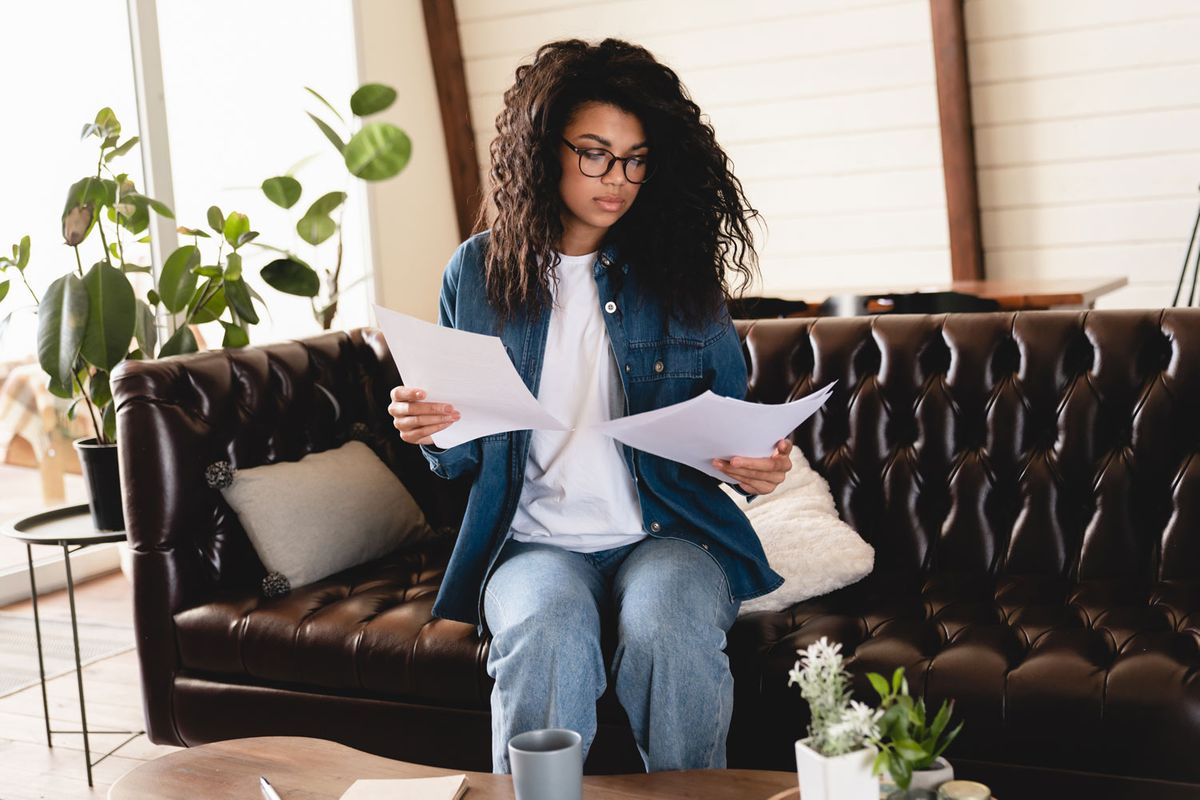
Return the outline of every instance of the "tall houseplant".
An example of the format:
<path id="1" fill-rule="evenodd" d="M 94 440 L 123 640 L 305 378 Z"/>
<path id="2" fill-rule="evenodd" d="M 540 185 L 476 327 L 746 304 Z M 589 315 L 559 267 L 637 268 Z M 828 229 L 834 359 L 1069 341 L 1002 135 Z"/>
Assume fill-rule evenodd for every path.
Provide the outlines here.
<path id="1" fill-rule="evenodd" d="M 93 518 L 99 530 L 124 529 L 115 446 L 116 426 L 109 381 L 110 372 L 123 360 L 159 357 L 195 351 L 198 345 L 189 325 L 218 320 L 224 328 L 226 347 L 248 344 L 248 327 L 259 321 L 251 299 L 258 296 L 242 278 L 240 248 L 257 237 L 245 215 L 234 212 L 225 217 L 215 206 L 208 211 L 208 222 L 218 237 L 216 258 L 205 260 L 198 240 L 213 238 L 200 229 L 178 228 L 194 242 L 179 247 L 168 256 L 155 283 L 150 266 L 135 263 L 127 254 L 128 240 L 147 243 L 150 212 L 174 219 L 173 211 L 164 204 L 139 192 L 127 173 L 114 173 L 111 163 L 135 147 L 137 136 L 120 141 L 121 125 L 110 108 L 105 107 L 82 130 L 81 139 L 99 138 L 96 171 L 71 185 L 61 217 L 63 240 L 74 252 L 74 268 L 51 282 L 40 299 L 26 280 L 26 287 L 37 306 L 37 346 L 39 363 L 49 378 L 49 392 L 72 401 L 68 414 L 73 416 L 81 401 L 90 417 L 97 436 L 75 442 L 90 493 Z M 17 269 L 23 280 L 29 263 L 30 242 L 25 236 L 4 267 Z M 100 242 L 100 256 L 86 270 L 82 248 L 94 231 Z M 141 297 L 134 287 L 135 280 L 145 291 Z M 159 321 L 166 334 L 160 344 Z"/>
<path id="2" fill-rule="evenodd" d="M 260 276 L 270 286 L 285 293 L 309 298 L 314 317 L 323 330 L 331 330 L 341 296 L 350 286 L 340 286 L 343 258 L 343 234 L 342 221 L 347 193 L 344 189 L 326 192 L 313 201 L 295 223 L 296 234 L 312 249 L 314 262 L 321 244 L 336 236 L 336 248 L 332 266 L 323 267 L 320 275 L 305 259 L 293 251 L 260 243 L 255 245 L 282 254 L 260 270 Z M 313 88 L 305 87 L 337 120 L 341 133 L 327 120 L 310 112 L 309 116 L 340 156 L 350 177 L 375 182 L 387 180 L 399 174 L 410 161 L 412 145 L 408 135 L 394 124 L 381 121 L 363 122 L 355 131 L 338 110 Z M 384 84 L 370 83 L 359 87 L 351 96 L 349 106 L 354 117 L 360 120 L 388 109 L 398 97 L 395 89 Z M 281 208 L 292 209 L 300 199 L 304 188 L 290 171 L 264 180 L 261 188 L 266 197 Z"/>

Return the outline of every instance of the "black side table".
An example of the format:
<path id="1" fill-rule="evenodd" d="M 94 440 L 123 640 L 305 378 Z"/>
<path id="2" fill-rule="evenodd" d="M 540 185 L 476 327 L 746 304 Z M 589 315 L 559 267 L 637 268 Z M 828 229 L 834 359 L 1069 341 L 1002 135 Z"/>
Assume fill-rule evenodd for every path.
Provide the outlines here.
<path id="1" fill-rule="evenodd" d="M 52 734 L 81 733 L 83 737 L 88 786 L 93 787 L 92 768 L 145 731 L 89 731 L 86 714 L 73 580 L 70 555 L 89 546 L 124 541 L 127 535 L 123 532 L 95 531 L 88 504 L 57 508 L 21 519 L 0 531 L 5 535 L 25 543 L 26 547 L 38 657 L 45 726 L 48 746 L 53 747 Z M 36 544 L 62 547 L 66 573 L 81 721 L 81 730 L 52 730 L 50 724 L 36 581 L 31 548 Z M 91 756 L 89 734 L 129 734 L 126 739 L 93 762 Z"/>

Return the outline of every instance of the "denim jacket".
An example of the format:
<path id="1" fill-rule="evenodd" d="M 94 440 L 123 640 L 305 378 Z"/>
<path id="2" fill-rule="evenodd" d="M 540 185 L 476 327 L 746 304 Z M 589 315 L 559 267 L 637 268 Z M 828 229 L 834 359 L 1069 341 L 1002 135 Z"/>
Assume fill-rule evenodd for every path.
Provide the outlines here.
<path id="1" fill-rule="evenodd" d="M 747 386 L 747 372 L 741 344 L 728 314 L 699 328 L 686 328 L 674 316 L 665 322 L 661 307 L 639 292 L 636 272 L 620 259 L 613 244 L 602 247 L 593 269 L 608 335 L 622 380 L 627 416 L 687 400 L 711 388 L 713 393 L 743 399 Z M 473 476 L 463 521 L 432 611 L 435 616 L 475 624 L 481 637 L 484 631 L 482 607 L 483 588 L 510 529 L 522 491 L 531 431 L 521 430 L 489 435 L 446 449 L 425 445 L 420 446 L 433 472 L 445 479 Z M 646 532 L 651 536 L 681 539 L 705 550 L 723 570 L 731 600 L 747 600 L 767 593 L 782 585 L 784 578 L 771 569 L 757 536 L 737 503 L 719 489 L 719 480 L 694 468 L 622 445 L 624 459 L 636 484 Z M 549 313 L 533 315 L 520 311 L 501 328 L 497 313 L 487 299 L 483 271 L 483 258 L 490 231 L 482 231 L 458 246 L 444 271 L 439 308 L 439 325 L 500 337 L 521 378 L 536 397 L 549 327 Z"/>

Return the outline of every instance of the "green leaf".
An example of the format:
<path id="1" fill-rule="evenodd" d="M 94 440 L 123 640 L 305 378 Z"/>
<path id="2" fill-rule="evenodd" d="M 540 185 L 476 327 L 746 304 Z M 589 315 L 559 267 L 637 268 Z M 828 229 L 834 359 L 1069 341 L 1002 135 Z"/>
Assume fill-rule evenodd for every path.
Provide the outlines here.
<path id="1" fill-rule="evenodd" d="M 197 276 L 209 278 L 219 278 L 224 275 L 224 271 L 218 266 L 198 266 L 191 269 Z"/>
<path id="2" fill-rule="evenodd" d="M 0 283 L 0 302 L 2 302 L 8 293 L 10 288 L 11 281 L 6 280 L 1 282 Z"/>
<path id="3" fill-rule="evenodd" d="M 237 247 L 239 237 L 250 230 L 248 216 L 239 212 L 231 212 L 225 220 L 223 230 L 223 234 L 227 242 L 232 246 Z"/>
<path id="4" fill-rule="evenodd" d="M 19 270 L 24 270 L 29 263 L 30 253 L 30 237 L 26 234 L 20 241 L 15 267 Z"/>
<path id="5" fill-rule="evenodd" d="M 354 135 L 346 146 L 343 154 L 345 163 L 351 174 L 368 181 L 385 180 L 398 174 L 407 164 L 411 155 L 412 146 L 408 135 L 394 124 L 383 122 L 373 122 L 366 125 Z"/>
<path id="6" fill-rule="evenodd" d="M 362 117 L 382 111 L 392 105 L 397 96 L 396 90 L 390 86 L 377 83 L 368 83 L 356 90 L 351 97 L 350 102 L 352 112 L 357 116 Z"/>
<path id="7" fill-rule="evenodd" d="M 269 200 L 282 208 L 289 209 L 298 201 L 302 193 L 302 187 L 298 180 L 289 176 L 279 176 L 266 179 L 262 184 L 262 190 Z"/>
<path id="8" fill-rule="evenodd" d="M 238 238 L 235 248 L 240 247 L 247 243 L 252 241 L 259 236 L 259 232 L 255 231 L 248 231 L 241 234 Z"/>
<path id="9" fill-rule="evenodd" d="M 159 353 L 160 358 L 198 351 L 198 346 L 189 326 L 183 324 L 164 344 Z"/>
<path id="10" fill-rule="evenodd" d="M 242 259 L 240 255 L 235 252 L 227 254 L 224 276 L 226 280 L 240 280 L 242 272 Z"/>
<path id="11" fill-rule="evenodd" d="M 134 334 L 140 350 L 144 353 L 154 353 L 157 342 L 156 316 L 151 306 L 138 298 L 136 302 L 137 307 L 136 320 Z"/>
<path id="12" fill-rule="evenodd" d="M 224 285 L 226 302 L 240 318 L 252 324 L 257 324 L 260 320 L 254 308 L 245 282 L 240 279 L 235 281 L 227 280 Z"/>
<path id="13" fill-rule="evenodd" d="M 345 123 L 345 120 L 335 107 L 320 94 L 315 90 L 306 86 L 305 89 L 329 109 L 341 122 Z"/>
<path id="14" fill-rule="evenodd" d="M 145 265 L 140 265 L 132 263 L 122 263 L 120 268 L 123 273 L 128 274 L 136 273 L 141 274 L 147 274 L 152 273 L 152 267 Z"/>
<path id="15" fill-rule="evenodd" d="M 160 215 L 170 219 L 174 219 L 174 213 L 167 205 L 156 199 L 140 194 L 133 195 L 140 203 L 148 206 Z"/>
<path id="16" fill-rule="evenodd" d="M 106 138 L 120 135 L 121 130 L 121 126 L 112 109 L 108 107 L 104 107 L 96 115 L 94 122 L 102 135 Z"/>
<path id="17" fill-rule="evenodd" d="M 118 269 L 102 261 L 97 263 L 85 274 L 84 281 L 89 301 L 89 315 L 84 337 L 81 346 L 81 354 L 89 363 L 102 370 L 110 370 L 123 360 L 128 351 L 136 323 L 136 308 L 134 291 L 127 277 Z"/>
<path id="18" fill-rule="evenodd" d="M 87 325 L 89 313 L 87 290 L 82 279 L 71 272 L 52 282 L 43 296 L 38 311 L 38 358 L 43 370 L 56 381 L 59 388 L 72 388 L 75 365 Z"/>
<path id="19" fill-rule="evenodd" d="M 177 232 L 181 234 L 206 238 L 211 238 L 209 234 L 203 230 L 182 226 L 177 226 Z"/>
<path id="20" fill-rule="evenodd" d="M 68 195 L 61 217 L 63 237 L 68 246 L 74 246 L 86 239 L 98 215 L 98 210 L 108 203 L 108 191 L 103 180 L 88 176 L 74 183 L 68 190 Z"/>
<path id="21" fill-rule="evenodd" d="M 867 676 L 873 687 L 879 695 L 881 699 L 886 698 L 889 693 L 889 687 L 887 681 L 878 673 L 870 672 Z"/>
<path id="22" fill-rule="evenodd" d="M 904 676 L 904 667 L 897 667 L 892 676 L 892 692 L 899 693 L 901 687 L 901 683 Z"/>
<path id="23" fill-rule="evenodd" d="M 111 402 L 103 408 L 102 417 L 103 438 L 108 442 L 115 442 L 116 438 L 116 427 L 115 406 Z"/>
<path id="24" fill-rule="evenodd" d="M 296 229 L 301 238 L 309 244 L 315 246 L 320 244 L 330 238 L 336 231 L 337 227 L 335 222 L 328 216 L 306 216 L 297 221 Z"/>
<path id="25" fill-rule="evenodd" d="M 64 399 L 71 399 L 74 395 L 74 385 L 73 381 L 65 383 L 61 381 L 58 377 L 50 376 L 47 386 L 48 391 L 55 396 Z"/>
<path id="26" fill-rule="evenodd" d="M 346 145 L 335 131 L 326 123 L 318 117 L 309 112 L 307 113 L 310 117 L 330 142 L 334 145 L 338 152 L 344 154 L 346 149 Z"/>
<path id="27" fill-rule="evenodd" d="M 193 324 L 202 324 L 216 321 L 224 312 L 227 307 L 225 297 L 224 286 L 217 288 L 211 295 L 209 299 L 204 305 L 196 310 L 192 318 Z M 197 292 L 190 305 L 196 304 L 211 286 L 211 282 L 206 282 Z"/>
<path id="28" fill-rule="evenodd" d="M 104 156 L 105 163 L 111 162 L 114 158 L 126 154 L 138 141 L 140 137 L 133 136 Z"/>
<path id="29" fill-rule="evenodd" d="M 147 301 L 153 306 L 157 306 L 161 301 L 161 299 L 157 292 L 153 289 L 149 289 L 147 293 Z"/>
<path id="30" fill-rule="evenodd" d="M 272 261 L 260 271 L 260 275 L 267 284 L 279 291 L 296 296 L 315 297 L 320 289 L 320 279 L 316 271 L 309 265 L 297 259 L 285 258 Z"/>
<path id="31" fill-rule="evenodd" d="M 347 199 L 347 193 L 340 191 L 334 191 L 325 194 L 312 203 L 304 216 L 328 216 L 342 204 Z"/>
<path id="32" fill-rule="evenodd" d="M 218 233 L 222 233 L 224 226 L 224 218 L 220 209 L 214 205 L 209 208 L 207 212 L 207 221 L 211 228 Z"/>
<path id="33" fill-rule="evenodd" d="M 222 343 L 222 346 L 226 348 L 234 348 L 249 346 L 249 336 L 245 329 L 240 326 L 221 320 L 221 324 L 225 331 Z"/>
<path id="34" fill-rule="evenodd" d="M 917 761 L 924 758 L 927 754 L 925 750 L 916 742 L 911 739 L 903 738 L 894 741 L 894 746 L 899 755 L 904 759 L 908 761 Z"/>
<path id="35" fill-rule="evenodd" d="M 200 251 L 195 245 L 183 245 L 175 250 L 166 260 L 159 278 L 158 293 L 165 308 L 172 313 L 182 310 L 191 298 L 196 284 L 196 276 L 192 269 L 200 263 Z"/>
<path id="36" fill-rule="evenodd" d="M 104 406 L 111 402 L 112 398 L 108 374 L 106 371 L 98 369 L 91 376 L 89 383 L 89 390 L 93 403 L 97 406 Z"/>

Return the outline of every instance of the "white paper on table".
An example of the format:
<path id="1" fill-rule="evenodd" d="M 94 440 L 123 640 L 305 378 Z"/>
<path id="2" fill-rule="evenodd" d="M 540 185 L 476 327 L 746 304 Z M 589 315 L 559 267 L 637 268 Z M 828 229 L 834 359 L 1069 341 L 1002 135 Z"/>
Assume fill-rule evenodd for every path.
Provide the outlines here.
<path id="1" fill-rule="evenodd" d="M 465 773 L 438 777 L 402 779 L 357 779 L 339 800 L 394 800 L 399 797 L 408 800 L 457 800 L 465 795 L 468 787 L 468 781 Z"/>
<path id="2" fill-rule="evenodd" d="M 715 394 L 710 390 L 692 399 L 666 407 L 597 424 L 594 428 L 634 448 L 693 467 L 727 483 L 732 478 L 712 465 L 712 458 L 728 459 L 734 456 L 765 457 L 772 454 L 776 442 L 788 435 L 820 408 L 831 394 L 836 381 L 804 397 L 784 404 L 764 404 L 739 400 Z"/>
<path id="3" fill-rule="evenodd" d="M 434 446 L 448 448 L 484 436 L 505 431 L 525 429 L 565 431 L 570 428 L 547 412 L 536 400 L 514 367 L 500 338 L 437 325 L 376 305 L 376 317 L 404 383 L 424 390 L 428 401 L 451 404 L 462 416 L 454 424 L 432 435 Z"/>

